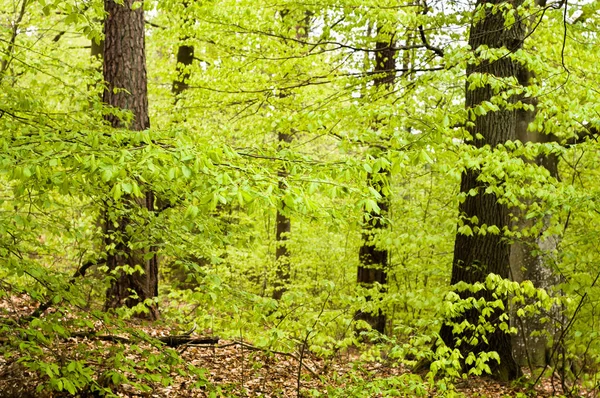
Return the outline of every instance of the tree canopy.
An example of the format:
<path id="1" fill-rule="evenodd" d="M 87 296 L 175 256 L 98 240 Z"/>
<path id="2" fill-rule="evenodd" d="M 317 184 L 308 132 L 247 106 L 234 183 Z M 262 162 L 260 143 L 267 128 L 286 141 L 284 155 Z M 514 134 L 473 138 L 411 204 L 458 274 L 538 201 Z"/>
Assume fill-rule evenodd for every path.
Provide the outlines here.
<path id="1" fill-rule="evenodd" d="M 457 379 L 489 375 L 501 381 L 526 377 L 533 389 L 556 374 L 561 395 L 574 396 L 600 387 L 599 290 L 600 192 L 599 177 L 600 77 L 597 73 L 600 5 L 593 1 L 375 1 L 329 0 L 316 2 L 224 0 L 106 1 L 0 0 L 0 359 L 0 374 L 32 374 L 34 383 L 0 382 L 0 396 L 26 388 L 38 396 L 139 394 L 178 384 L 175 373 L 192 381 L 198 396 L 242 396 L 241 390 L 229 390 L 183 355 L 188 346 L 233 341 L 252 351 L 288 356 L 299 363 L 296 396 L 453 396 Z M 310 355 L 325 361 L 320 376 L 335 372 L 327 365 L 357 351 L 362 359 L 406 368 L 399 375 L 369 379 L 348 376 L 336 389 L 325 390 L 302 385 L 301 372 L 316 379 L 317 373 L 302 361 Z"/>

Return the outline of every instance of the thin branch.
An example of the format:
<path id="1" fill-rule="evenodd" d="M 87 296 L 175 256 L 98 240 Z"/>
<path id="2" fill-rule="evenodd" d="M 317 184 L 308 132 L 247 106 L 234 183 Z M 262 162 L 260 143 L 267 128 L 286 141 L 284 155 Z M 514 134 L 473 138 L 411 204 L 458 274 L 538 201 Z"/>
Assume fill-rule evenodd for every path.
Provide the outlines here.
<path id="1" fill-rule="evenodd" d="M 155 28 L 162 29 L 166 29 L 165 27 L 152 22 L 148 20 L 145 20 L 145 24 Z"/>
<path id="2" fill-rule="evenodd" d="M 216 348 L 224 348 L 232 346 L 238 345 L 249 350 L 255 351 L 259 351 L 279 355 L 290 357 L 301 363 L 303 367 L 309 371 L 312 375 L 318 378 L 319 376 L 316 371 L 311 368 L 306 364 L 301 362 L 300 358 L 299 358 L 293 353 L 278 351 L 273 350 L 265 348 L 257 347 L 242 341 L 237 340 L 230 343 L 225 344 L 221 345 L 216 345 Z"/>
<path id="3" fill-rule="evenodd" d="M 588 123 L 582 123 L 582 130 L 576 133 L 575 136 L 565 140 L 560 138 L 553 134 L 549 135 L 550 140 L 568 148 L 576 145 L 584 143 L 592 139 L 597 141 L 600 135 L 600 131 L 596 127 L 592 126 Z"/>
<path id="4" fill-rule="evenodd" d="M 77 269 L 69 281 L 67 289 L 68 291 L 75 282 L 76 278 L 80 277 L 84 277 L 88 269 L 95 265 L 105 263 L 105 260 L 103 260 L 98 262 L 90 261 L 87 262 Z M 51 307 L 53 303 L 53 297 L 45 302 L 39 305 L 37 309 L 30 315 L 21 319 L 20 322 L 26 322 L 38 317 Z"/>
<path id="5" fill-rule="evenodd" d="M 28 0 L 23 0 L 19 13 L 17 16 L 17 18 L 12 25 L 12 31 L 11 36 L 6 53 L 6 57 L 1 60 L 0 67 L 0 81 L 3 79 L 4 75 L 10 64 L 14 50 L 16 39 L 19 33 L 19 27 L 25 13 Z"/>
<path id="6" fill-rule="evenodd" d="M 564 69 L 569 75 L 571 73 L 570 72 L 565 63 L 565 57 L 564 57 L 567 38 L 567 19 L 568 5 L 568 1 L 564 0 L 564 4 L 563 25 L 563 39 L 561 51 L 561 62 Z"/>
<path id="7" fill-rule="evenodd" d="M 261 35 L 274 38 L 281 39 L 285 41 L 290 41 L 315 48 L 321 46 L 332 45 L 338 47 L 335 49 L 346 49 L 358 52 L 377 53 L 377 52 L 393 50 L 393 51 L 406 50 L 425 48 L 424 44 L 420 44 L 401 46 L 388 46 L 384 48 L 368 48 L 358 47 L 335 41 L 325 40 L 314 42 L 304 40 L 300 38 L 282 35 L 270 32 L 247 28 L 239 24 L 216 21 L 205 20 L 205 22 L 217 24 L 219 25 L 232 27 L 242 30 L 240 31 L 233 31 L 230 33 L 243 34 L 252 34 Z"/>
<path id="8" fill-rule="evenodd" d="M 419 33 L 422 43 L 426 49 L 432 51 L 437 55 L 441 57 L 444 57 L 444 51 L 441 49 L 437 47 L 432 46 L 428 41 L 426 37 L 425 32 L 423 25 L 419 25 L 418 28 Z M 429 9 L 425 0 L 423 2 L 423 8 L 422 15 L 426 15 Z"/>
<path id="9" fill-rule="evenodd" d="M 557 342 L 562 342 L 566 334 L 574 322 L 588 295 L 588 292 L 586 291 L 581 298 L 571 318 L 557 340 Z M 561 344 L 556 344 L 550 355 L 550 361 L 547 361 L 543 369 L 532 386 L 536 386 L 544 374 L 546 370 L 549 366 L 550 362 L 556 353 L 557 350 Z M 590 287 L 590 289 L 595 286 L 600 277 L 600 273 L 597 274 Z"/>
<path id="10" fill-rule="evenodd" d="M 333 162 L 328 162 L 313 160 L 289 159 L 277 157 L 260 155 L 250 153 L 236 152 L 241 156 L 259 159 L 296 163 L 315 165 L 325 165 L 323 166 L 341 165 L 346 163 L 341 161 Z"/>
<path id="11" fill-rule="evenodd" d="M 267 93 L 271 94 L 275 90 L 280 91 L 284 91 L 315 85 L 331 84 L 334 80 L 323 80 L 327 78 L 365 76 L 369 76 L 385 74 L 395 72 L 399 72 L 403 73 L 407 72 L 411 73 L 418 72 L 430 72 L 448 69 L 444 66 L 435 66 L 437 67 L 423 68 L 399 68 L 384 70 L 361 72 L 353 72 L 316 76 L 312 76 L 304 81 L 284 87 L 273 87 L 261 89 L 249 90 L 244 89 L 232 90 L 226 90 L 205 86 L 190 86 L 189 89 L 200 89 L 219 93 L 230 94 L 262 94 Z"/>
<path id="12" fill-rule="evenodd" d="M 425 35 L 424 29 L 422 25 L 419 25 L 418 29 L 419 31 L 420 37 L 424 47 L 429 50 L 434 52 L 437 56 L 444 57 L 444 51 L 441 49 L 437 47 L 431 45 L 428 41 Z"/>

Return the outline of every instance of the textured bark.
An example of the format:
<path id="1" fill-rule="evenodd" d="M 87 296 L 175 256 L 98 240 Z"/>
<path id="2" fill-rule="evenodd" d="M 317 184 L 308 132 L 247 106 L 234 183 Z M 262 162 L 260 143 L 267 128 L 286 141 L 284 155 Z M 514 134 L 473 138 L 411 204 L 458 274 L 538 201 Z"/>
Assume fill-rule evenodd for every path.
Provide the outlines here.
<path id="1" fill-rule="evenodd" d="M 559 242 L 559 236 L 552 236 L 542 239 L 540 233 L 538 237 L 525 237 L 512 243 L 510 256 L 511 274 L 513 280 L 519 282 L 530 280 L 536 288 L 544 288 L 549 292 L 560 283 L 560 277 L 552 271 L 553 254 L 556 250 Z M 511 318 L 518 331 L 517 335 L 513 336 L 513 348 L 516 361 L 522 366 L 527 366 L 531 369 L 544 367 L 547 363 L 549 337 L 553 336 L 558 332 L 554 322 L 541 322 L 543 317 L 550 317 L 556 319 L 561 315 L 558 307 L 551 309 L 549 313 L 540 308 L 540 313 L 521 319 L 516 317 L 515 311 L 511 311 Z M 553 138 L 544 133 L 528 131 L 529 124 L 535 119 L 536 110 L 518 109 L 517 114 L 517 128 L 516 133 L 518 140 L 524 143 L 529 142 L 541 143 L 550 142 Z M 534 162 L 547 169 L 552 177 L 559 180 L 558 167 L 558 158 L 555 154 L 539 155 Z M 524 212 L 517 208 L 512 211 L 518 220 L 516 224 L 520 231 L 527 230 L 535 224 L 535 219 L 526 219 Z M 518 77 L 520 85 L 527 86 L 531 84 L 531 80 L 536 74 L 525 66 L 521 66 L 521 71 Z M 537 99 L 533 97 L 520 99 L 525 103 L 537 106 Z M 549 218 L 542 220 L 545 231 L 549 226 Z M 530 299 L 525 304 L 531 304 L 535 299 Z"/>
<path id="2" fill-rule="evenodd" d="M 115 128 L 126 128 L 137 131 L 150 128 L 148 110 L 147 87 L 147 79 L 145 61 L 145 40 L 143 7 L 132 10 L 133 0 L 124 0 L 124 6 L 110 0 L 104 2 L 106 14 L 103 73 L 107 85 L 103 95 L 103 101 L 110 106 L 131 111 L 134 116 L 130 123 L 125 123 L 114 115 L 107 115 L 106 120 Z M 158 263 L 156 255 L 146 261 L 144 257 L 151 248 L 147 250 L 130 248 L 128 243 L 132 238 L 127 230 L 132 221 L 126 217 L 107 214 L 106 227 L 106 247 L 114 246 L 107 255 L 107 267 L 116 274 L 106 294 L 105 308 L 114 308 L 124 305 L 131 307 L 147 299 L 155 298 L 158 293 Z M 140 206 L 153 211 L 154 198 L 152 192 L 147 192 L 142 199 L 125 198 L 125 206 Z M 132 267 L 139 265 L 145 272 L 125 273 L 116 268 L 125 266 Z M 158 315 L 157 306 L 151 305 L 149 309 L 150 316 L 155 319 Z M 131 298 L 133 292 L 138 298 Z"/>
<path id="3" fill-rule="evenodd" d="M 510 245 L 501 234 L 480 234 L 476 232 L 470 236 L 458 232 L 455 241 L 451 283 L 465 282 L 470 283 L 483 282 L 491 272 L 505 278 L 509 278 L 509 265 Z M 511 337 L 500 329 L 500 317 L 505 311 L 496 308 L 485 320 L 494 326 L 494 331 L 487 335 L 487 343 L 479 337 L 475 344 L 473 330 L 467 327 L 461 332 L 455 334 L 452 324 L 459 324 L 466 321 L 472 325 L 478 325 L 481 314 L 478 309 L 472 308 L 457 315 L 441 328 L 440 335 L 445 344 L 451 348 L 458 348 L 465 358 L 471 352 L 475 353 L 495 351 L 500 356 L 500 364 L 493 360 L 488 363 L 495 378 L 504 380 L 517 378 L 520 374 L 520 370 L 512 355 Z M 479 180 L 480 171 L 468 168 L 463 174 L 461 180 L 461 193 L 477 192 L 476 196 L 466 195 L 464 202 L 459 205 L 460 216 L 464 218 L 464 223 L 474 229 L 476 225 L 497 226 L 501 231 L 509 225 L 509 209 L 492 193 L 485 193 L 486 184 Z M 523 24 L 518 22 L 508 27 L 504 27 L 504 17 L 502 11 L 494 12 L 488 7 L 485 12 L 485 16 L 471 27 L 469 43 L 473 51 L 483 45 L 493 48 L 507 48 L 514 52 L 522 47 L 525 32 Z M 473 145 L 478 148 L 488 145 L 492 148 L 516 138 L 517 116 L 514 110 L 502 109 L 477 117 L 473 127 L 469 127 Z M 507 56 L 491 62 L 483 60 L 478 64 L 467 64 L 467 77 L 477 72 L 502 78 L 515 77 L 518 73 L 518 63 L 513 61 Z M 489 85 L 472 90 L 466 89 L 466 108 L 473 108 L 484 101 L 489 101 L 495 94 Z M 477 293 L 468 292 L 459 292 L 459 296 L 463 299 L 470 297 L 483 298 L 487 301 L 496 301 L 492 291 L 484 290 Z M 497 0 L 491 1 L 477 0 L 477 10 L 489 4 L 497 5 L 504 2 Z M 500 297 L 504 302 L 504 308 L 508 308 L 507 297 Z M 470 220 L 475 216 L 479 223 L 473 224 Z M 521 2 L 512 3 L 516 8 Z"/>
<path id="4" fill-rule="evenodd" d="M 378 192 L 381 197 L 377 203 L 380 209 L 380 214 L 370 211 L 365 211 L 363 224 L 362 243 L 359 252 L 359 264 L 357 274 L 357 283 L 366 288 L 370 288 L 379 283 L 382 292 L 386 290 L 389 256 L 388 251 L 377 248 L 375 242 L 381 230 L 388 228 L 387 217 L 389 209 L 389 201 L 388 194 L 389 190 L 386 186 L 389 182 L 390 172 L 388 168 L 383 168 L 375 173 L 369 173 L 367 177 L 367 184 Z M 376 87 L 391 88 L 395 79 L 396 59 L 396 53 L 393 49 L 393 38 L 388 42 L 381 41 L 376 43 L 375 62 L 374 71 L 377 77 L 373 80 Z M 366 321 L 373 329 L 381 333 L 385 333 L 386 316 L 380 307 L 376 313 L 358 311 L 354 319 Z M 385 151 L 378 150 L 378 156 L 386 156 Z M 378 35 L 382 35 L 383 31 L 379 30 Z M 366 296 L 368 302 L 372 297 Z"/>
<path id="5" fill-rule="evenodd" d="M 108 114 L 107 119 L 114 128 L 128 128 L 132 130 L 139 131 L 149 128 L 147 88 L 147 79 L 145 61 L 145 40 L 143 7 L 139 7 L 135 10 L 131 10 L 132 0 L 126 0 L 123 6 L 112 1 L 106 0 L 105 5 L 106 19 L 104 27 L 105 38 L 103 71 L 107 87 L 104 93 L 103 99 L 105 103 L 116 108 L 129 110 L 135 115 L 130 125 L 125 125 L 118 117 Z"/>

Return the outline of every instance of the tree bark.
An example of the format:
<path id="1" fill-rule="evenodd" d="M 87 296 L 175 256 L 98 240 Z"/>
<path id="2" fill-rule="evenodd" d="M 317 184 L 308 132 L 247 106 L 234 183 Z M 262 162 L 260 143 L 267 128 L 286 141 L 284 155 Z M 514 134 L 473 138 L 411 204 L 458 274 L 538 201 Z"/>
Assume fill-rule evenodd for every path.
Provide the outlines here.
<path id="1" fill-rule="evenodd" d="M 357 281 L 360 286 L 367 288 L 371 288 L 378 284 L 382 293 L 385 291 L 387 282 L 387 271 L 389 259 L 388 249 L 381 249 L 376 247 L 376 240 L 381 230 L 388 228 L 387 218 L 389 209 L 389 186 L 390 170 L 386 166 L 381 169 L 367 174 L 367 185 L 375 190 L 380 196 L 376 203 L 380 209 L 379 214 L 370 209 L 365 211 L 363 218 L 362 244 L 359 250 L 359 264 L 357 272 Z M 376 41 L 375 63 L 374 74 L 375 72 L 374 86 L 380 88 L 390 88 L 394 84 L 396 64 L 396 52 L 393 48 L 393 34 L 389 41 Z M 356 313 L 355 319 L 366 321 L 372 329 L 381 333 L 385 333 L 386 315 L 379 307 L 375 313 L 361 310 Z M 380 157 L 386 157 L 387 151 L 371 147 L 371 152 Z M 378 28 L 378 36 L 383 36 L 382 28 Z M 371 297 L 367 295 L 366 300 L 371 301 Z"/>
<path id="2" fill-rule="evenodd" d="M 548 216 L 543 221 L 544 228 L 537 237 L 531 236 L 524 236 L 513 243 L 511 247 L 510 259 L 512 280 L 519 282 L 530 280 L 536 288 L 544 288 L 551 294 L 553 288 L 560 283 L 560 278 L 552 269 L 553 256 L 558 246 L 560 238 L 555 235 L 542 239 L 543 231 L 549 227 L 550 220 Z M 531 315 L 523 319 L 517 318 L 515 310 L 511 311 L 511 318 L 518 331 L 513 338 L 513 348 L 516 361 L 521 366 L 529 366 L 532 371 L 536 368 L 542 368 L 546 366 L 549 355 L 549 337 L 554 336 L 558 331 L 554 322 L 542 322 L 542 318 L 547 317 L 558 319 L 560 315 L 559 308 L 555 307 L 548 312 L 540 308 L 540 313 Z M 517 139 L 524 143 L 530 142 L 539 143 L 553 142 L 553 137 L 538 131 L 529 131 L 529 124 L 535 119 L 536 109 L 532 110 L 517 109 Z M 558 156 L 553 154 L 539 155 L 535 160 L 536 164 L 547 169 L 551 177 L 559 181 L 558 164 Z M 512 212 L 517 218 L 516 226 L 518 231 L 526 231 L 536 224 L 536 219 L 525 219 L 526 212 L 516 208 Z M 525 87 L 531 85 L 531 79 L 535 78 L 535 71 L 529 70 L 525 64 L 521 69 L 518 78 L 520 84 Z M 537 99 L 534 97 L 520 98 L 523 103 L 537 106 Z M 534 299 L 529 299 L 525 304 L 532 304 Z"/>
<path id="3" fill-rule="evenodd" d="M 172 87 L 172 92 L 175 96 L 175 102 L 177 102 L 179 95 L 189 88 L 190 69 L 189 69 L 193 62 L 194 58 L 194 47 L 188 44 L 181 44 L 178 46 L 176 64 L 177 74 Z M 183 4 L 184 10 L 188 8 L 189 1 L 184 1 Z M 189 38 L 186 36 L 182 36 L 180 40 L 183 43 Z M 183 17 L 183 22 L 185 25 L 187 18 Z"/>
<path id="4" fill-rule="evenodd" d="M 289 281 L 290 277 L 290 252 L 287 243 L 291 229 L 291 219 L 286 213 L 286 207 L 285 202 L 281 199 L 281 208 L 277 208 L 276 219 L 276 251 L 275 255 L 276 267 L 276 274 L 274 282 L 274 288 L 272 296 L 275 300 L 280 300 L 286 289 L 286 285 Z M 288 173 L 286 168 L 283 165 L 278 172 L 279 184 L 278 182 L 280 192 L 283 193 L 287 190 L 287 184 L 286 180 Z M 281 133 L 278 134 L 278 146 L 281 151 L 282 147 L 291 143 L 293 138 L 291 134 Z"/>
<path id="5" fill-rule="evenodd" d="M 106 85 L 103 96 L 103 101 L 112 107 L 132 111 L 133 117 L 130 123 L 126 123 L 116 116 L 110 114 L 105 117 L 112 127 L 140 131 L 150 128 L 148 109 L 146 64 L 145 59 L 145 39 L 143 6 L 132 11 L 133 0 L 125 0 L 123 6 L 111 0 L 104 0 L 106 18 L 104 28 L 105 35 L 103 72 Z M 155 254 L 146 260 L 148 252 L 152 252 L 154 248 L 140 249 L 132 249 L 128 243 L 134 238 L 130 234 L 131 221 L 127 216 L 116 215 L 108 211 L 106 223 L 106 246 L 110 248 L 107 254 L 107 266 L 114 277 L 106 294 L 105 309 L 114 308 L 124 305 L 132 307 L 146 300 L 155 298 L 158 294 L 158 260 Z M 154 210 L 154 197 L 151 191 L 147 191 L 144 198 L 125 197 L 125 206 L 133 210 L 137 205 L 150 211 Z M 158 310 L 155 303 L 148 306 L 150 318 L 158 317 Z M 140 266 L 144 272 L 124 272 L 124 270 L 131 270 L 136 266 Z"/>
<path id="6" fill-rule="evenodd" d="M 486 192 L 487 184 L 480 180 L 480 170 L 468 169 L 463 172 L 461 180 L 461 192 L 466 197 L 459 207 L 459 214 L 465 225 L 470 226 L 474 233 L 470 235 L 457 232 L 455 241 L 451 283 L 465 282 L 469 284 L 485 281 L 487 276 L 492 273 L 508 279 L 510 267 L 510 245 L 502 235 L 503 230 L 510 226 L 509 210 L 494 193 Z M 440 337 L 449 348 L 458 349 L 465 359 L 471 352 L 476 355 L 483 352 L 498 352 L 500 363 L 492 359 L 488 363 L 493 377 L 502 380 L 516 379 L 520 374 L 520 369 L 513 357 L 511 338 L 499 325 L 508 326 L 506 311 L 496 306 L 484 321 L 494 327 L 486 336 L 487 343 L 475 330 L 483 314 L 477 308 L 471 307 L 456 315 L 441 327 Z M 469 44 L 474 52 L 481 46 L 497 49 L 504 47 L 513 52 L 521 48 L 525 37 L 524 25 L 516 16 L 516 22 L 506 27 L 504 13 L 497 5 L 506 6 L 508 2 L 497 0 L 478 0 L 476 10 L 484 12 L 483 17 L 473 24 L 470 31 Z M 497 145 L 516 139 L 517 116 L 515 111 L 505 108 L 476 117 L 474 123 L 469 128 L 473 146 L 477 148 L 488 146 L 493 150 Z M 479 73 L 500 78 L 517 77 L 519 63 L 506 56 L 493 61 L 484 60 L 467 64 L 467 77 Z M 465 99 L 466 108 L 471 109 L 497 95 L 489 84 L 470 90 L 468 78 Z M 465 291 L 458 292 L 461 299 L 476 298 L 492 302 L 497 300 L 493 290 L 483 290 L 476 293 Z M 502 232 L 481 234 L 476 231 L 476 226 L 484 225 L 497 227 Z M 500 296 L 505 309 L 508 305 L 507 296 Z M 463 331 L 455 332 L 453 326 L 463 324 Z M 517 8 L 521 3 L 517 1 L 511 4 Z M 470 325 L 464 327 L 465 320 Z"/>

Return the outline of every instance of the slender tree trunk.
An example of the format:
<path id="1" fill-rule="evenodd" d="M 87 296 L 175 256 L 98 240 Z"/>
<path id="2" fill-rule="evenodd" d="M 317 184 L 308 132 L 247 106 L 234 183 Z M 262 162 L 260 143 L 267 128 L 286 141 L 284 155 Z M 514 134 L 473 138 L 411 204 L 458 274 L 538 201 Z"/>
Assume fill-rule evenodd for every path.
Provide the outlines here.
<path id="1" fill-rule="evenodd" d="M 469 235 L 456 232 L 451 284 L 483 282 L 491 272 L 503 278 L 509 278 L 510 262 L 510 245 L 502 235 L 493 233 L 481 234 L 475 230 L 478 225 L 496 226 L 501 232 L 510 225 L 509 210 L 493 192 L 486 192 L 487 184 L 479 179 L 480 171 L 476 169 L 468 169 L 463 172 L 461 180 L 461 191 L 466 197 L 459 207 L 459 214 L 465 224 L 471 227 L 473 234 Z M 485 322 L 493 327 L 493 331 L 487 333 L 484 338 L 475 330 L 483 314 L 471 305 L 442 326 L 440 335 L 447 347 L 459 349 L 465 359 L 471 352 L 476 355 L 482 352 L 498 352 L 500 363 L 492 359 L 488 361 L 493 377 L 503 380 L 514 379 L 520 375 L 520 369 L 513 357 L 511 338 L 499 325 L 508 326 L 506 310 L 496 306 L 485 318 Z M 518 20 L 507 27 L 502 9 L 497 5 L 509 5 L 503 0 L 478 0 L 476 9 L 484 13 L 482 18 L 475 22 L 470 31 L 469 44 L 474 52 L 481 46 L 492 48 L 506 48 L 513 52 L 521 48 L 525 37 L 524 24 Z M 488 146 L 493 150 L 497 145 L 516 139 L 517 117 L 515 110 L 502 108 L 476 117 L 473 125 L 469 128 L 473 145 L 477 148 Z M 479 73 L 500 78 L 518 77 L 518 63 L 505 56 L 493 61 L 482 60 L 478 63 L 467 64 L 467 76 L 477 79 L 474 73 Z M 467 81 L 465 104 L 467 109 L 471 109 L 497 95 L 488 83 L 471 90 Z M 504 308 L 508 308 L 507 296 L 496 297 L 493 290 L 484 289 L 475 294 L 469 291 L 458 291 L 460 298 L 464 300 L 468 298 L 483 299 L 489 302 L 502 301 Z M 456 333 L 453 326 L 462 324 L 463 330 Z M 517 1 L 510 4 L 517 8 L 521 3 Z"/>
<path id="2" fill-rule="evenodd" d="M 380 232 L 388 227 L 387 219 L 389 208 L 389 186 L 390 170 L 386 166 L 367 175 L 367 185 L 373 188 L 380 196 L 377 203 L 380 210 L 378 214 L 370 209 L 365 211 L 363 218 L 362 244 L 359 250 L 359 263 L 357 275 L 357 283 L 366 288 L 371 288 L 376 284 L 380 285 L 381 292 L 385 292 L 387 281 L 387 272 L 389 257 L 387 249 L 377 248 L 376 241 Z M 377 76 L 374 81 L 375 87 L 390 88 L 394 84 L 396 63 L 393 34 L 388 42 L 380 41 L 376 42 L 375 63 L 375 72 Z M 386 322 L 386 316 L 380 307 L 376 312 L 358 311 L 354 319 L 366 321 L 373 329 L 384 334 Z M 387 157 L 387 151 L 371 147 L 370 152 L 377 157 Z M 384 36 L 382 30 L 378 28 L 378 37 Z M 366 296 L 367 301 L 371 301 L 371 296 Z"/>
<path id="3" fill-rule="evenodd" d="M 190 45 L 183 45 L 183 44 L 178 47 L 177 56 L 177 70 L 178 74 L 173 84 L 172 91 L 176 98 L 176 102 L 178 96 L 183 92 L 189 88 L 189 83 L 188 81 L 190 76 L 189 67 L 192 65 L 194 57 L 194 47 Z"/>
<path id="4" fill-rule="evenodd" d="M 189 69 L 193 62 L 194 58 L 194 46 L 187 44 L 181 44 L 178 46 L 177 57 L 177 65 L 176 63 L 177 74 L 172 87 L 172 92 L 175 96 L 175 101 L 176 103 L 180 94 L 189 88 L 190 69 Z M 187 9 L 189 2 L 185 0 L 183 3 L 184 9 Z M 182 43 L 183 43 L 189 38 L 185 36 L 180 38 Z M 186 22 L 186 18 L 184 18 L 184 23 Z"/>
<path id="5" fill-rule="evenodd" d="M 102 100 L 112 107 L 129 110 L 133 113 L 133 120 L 127 126 L 115 115 L 106 115 L 106 120 L 115 128 L 126 128 L 137 131 L 145 130 L 150 127 L 148 111 L 147 82 L 145 59 L 145 39 L 143 6 L 132 11 L 133 0 L 125 0 L 123 6 L 111 0 L 104 0 L 106 15 L 103 71 L 106 87 Z M 110 248 L 107 257 L 107 264 L 114 277 L 106 294 L 105 308 L 114 308 L 124 305 L 131 307 L 147 300 L 158 296 L 158 263 L 156 254 L 146 261 L 148 252 L 153 249 L 132 249 L 128 243 L 133 238 L 130 234 L 131 222 L 127 216 L 108 214 L 106 229 L 106 245 Z M 125 206 L 129 206 L 133 211 L 134 206 L 140 206 L 150 211 L 154 210 L 154 198 L 152 192 L 148 191 L 143 198 L 125 198 Z M 148 305 L 150 316 L 155 319 L 158 315 L 157 305 Z M 129 272 L 136 266 L 140 266 L 144 272 Z"/>
<path id="6" fill-rule="evenodd" d="M 283 294 L 286 290 L 286 286 L 289 282 L 291 269 L 290 254 L 288 243 L 289 236 L 291 232 L 291 220 L 286 210 L 286 205 L 282 199 L 281 204 L 276 213 L 276 250 L 275 257 L 276 273 L 273 285 L 274 289 L 272 295 L 273 299 L 280 300 Z M 295 27 L 297 39 L 308 38 L 308 32 L 311 13 L 305 12 L 304 19 Z M 293 139 L 293 135 L 285 132 L 278 132 L 278 150 L 281 150 L 290 145 Z M 287 189 L 287 182 L 288 172 L 286 167 L 282 166 L 278 172 L 279 184 L 278 182 L 280 192 L 284 193 Z M 289 13 L 285 11 L 281 13 L 284 18 Z"/>
<path id="7" fill-rule="evenodd" d="M 286 213 L 286 207 L 285 202 L 281 199 L 281 208 L 277 208 L 276 219 L 276 251 L 275 255 L 276 263 L 276 275 L 274 283 L 274 288 L 272 297 L 277 300 L 281 299 L 282 295 L 286 290 L 286 286 L 290 278 L 290 252 L 287 243 L 291 229 L 291 219 Z M 288 175 L 287 169 L 283 165 L 278 172 L 279 184 L 279 189 L 283 194 L 287 189 L 287 184 L 286 180 Z M 283 149 L 284 145 L 289 145 L 292 141 L 292 134 L 278 133 L 279 150 Z"/>
<path id="8" fill-rule="evenodd" d="M 2 43 L 3 46 L 6 42 L 6 48 L 0 50 L 1 57 L 0 58 L 0 83 L 2 82 L 12 61 L 18 36 L 21 32 L 20 26 L 26 13 L 27 7 L 31 0 L 21 0 L 18 13 L 15 15 L 15 19 L 10 22 L 11 29 L 10 39 Z"/>

